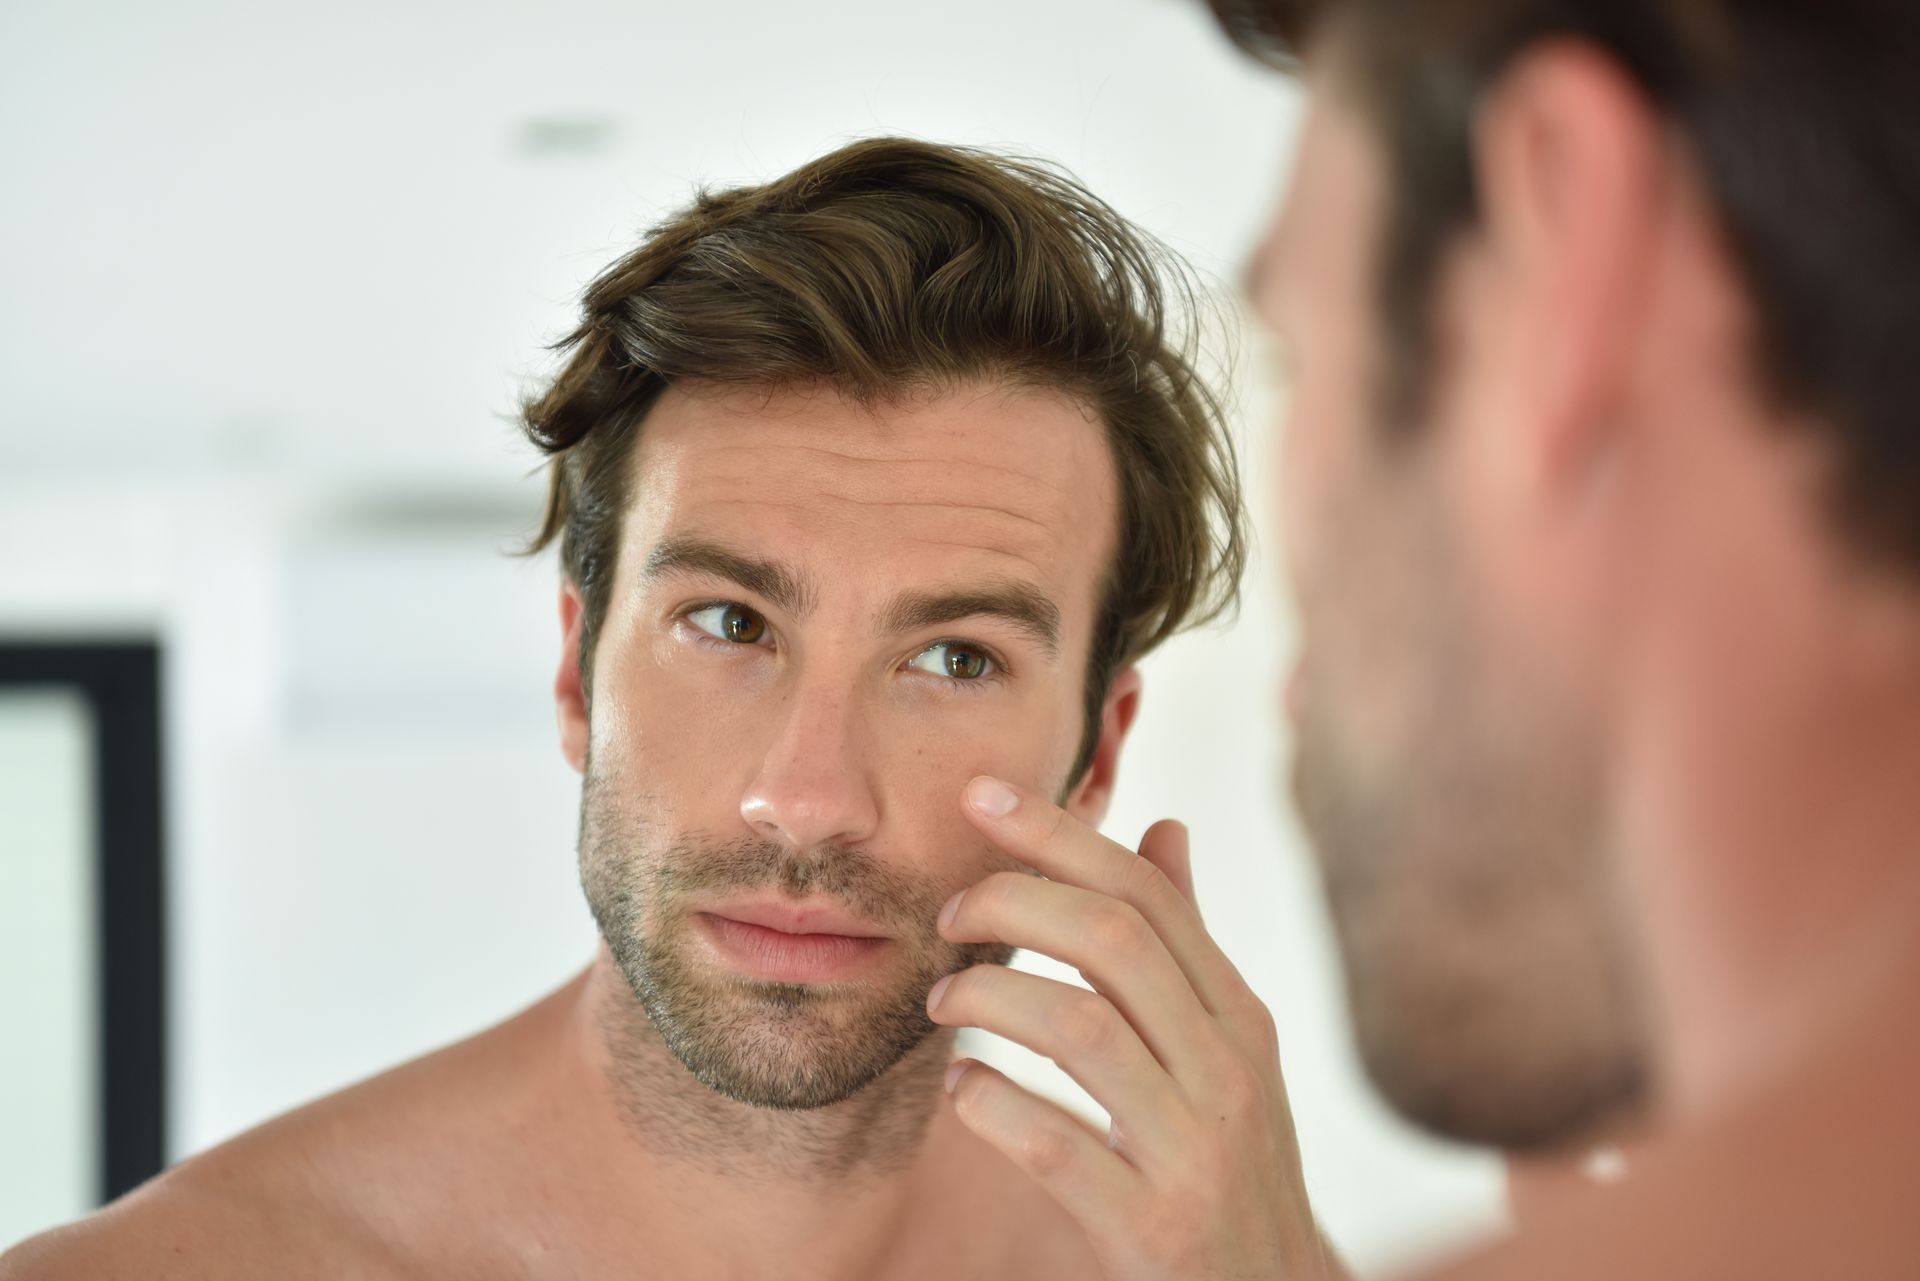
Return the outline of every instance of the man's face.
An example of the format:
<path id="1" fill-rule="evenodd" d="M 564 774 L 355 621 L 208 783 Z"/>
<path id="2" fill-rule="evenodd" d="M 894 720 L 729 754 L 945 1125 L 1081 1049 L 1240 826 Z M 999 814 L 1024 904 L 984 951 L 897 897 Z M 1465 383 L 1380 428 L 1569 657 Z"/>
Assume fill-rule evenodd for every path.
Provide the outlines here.
<path id="1" fill-rule="evenodd" d="M 1387 366 L 1375 272 L 1388 196 L 1381 151 L 1361 116 L 1332 93 L 1319 92 L 1302 140 L 1288 203 L 1254 266 L 1254 290 L 1291 366 L 1281 500 L 1287 557 L 1305 639 L 1288 698 L 1296 732 L 1294 795 L 1318 856 L 1344 960 L 1360 1051 L 1377 1086 L 1408 1117 L 1447 1136 L 1521 1149 L 1574 1139 L 1636 1095 L 1643 1077 L 1642 1047 L 1603 847 L 1597 731 L 1531 639 L 1539 606 L 1489 567 L 1528 553 L 1473 497 L 1502 462 L 1496 442 L 1507 407 L 1498 390 L 1516 374 L 1484 335 L 1497 329 L 1457 249 L 1436 297 L 1438 367 L 1423 422 L 1380 421 Z"/>
<path id="2" fill-rule="evenodd" d="M 1005 951 L 947 945 L 934 930 L 944 900 L 1008 862 L 964 821 L 957 798 L 971 776 L 989 772 L 1053 794 L 1063 790 L 1081 738 L 1086 664 L 1100 583 L 1117 538 L 1117 488 L 1103 429 L 1074 402 L 1046 393 L 978 387 L 869 412 L 830 392 L 669 389 L 646 420 L 608 611 L 593 654 L 580 854 L 584 887 L 610 951 L 664 1042 L 707 1086 L 759 1107 L 813 1108 L 840 1101 L 876 1079 L 934 1031 L 922 1008 L 936 978 Z"/>

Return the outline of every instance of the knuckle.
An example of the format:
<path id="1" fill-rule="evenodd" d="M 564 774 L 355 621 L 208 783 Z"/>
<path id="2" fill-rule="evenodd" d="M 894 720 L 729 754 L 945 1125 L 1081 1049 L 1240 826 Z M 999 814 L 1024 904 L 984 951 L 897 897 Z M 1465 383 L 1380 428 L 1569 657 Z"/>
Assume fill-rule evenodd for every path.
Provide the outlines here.
<path id="1" fill-rule="evenodd" d="M 1263 1063 L 1277 1063 L 1279 1056 L 1279 1035 L 1277 1022 L 1270 1008 L 1249 988 L 1243 988 L 1229 999 L 1222 1012 L 1225 1032 L 1236 1042 L 1250 1047 Z"/>
<path id="2" fill-rule="evenodd" d="M 1117 1033 L 1118 1014 L 1105 999 L 1091 993 L 1082 993 L 1061 1002 L 1050 1015 L 1051 1030 L 1058 1046 L 1064 1051 L 1095 1055 L 1102 1053 L 1110 1047 Z"/>
<path id="3" fill-rule="evenodd" d="M 1240 1016 L 1240 1022 L 1255 1039 L 1256 1043 L 1269 1058 L 1278 1060 L 1279 1039 L 1277 1022 L 1268 1006 L 1257 998 L 1250 998 Z"/>
<path id="4" fill-rule="evenodd" d="M 1127 866 L 1120 879 L 1122 894 L 1128 901 L 1148 906 L 1160 906 L 1180 897 L 1177 888 L 1160 868 L 1145 858 L 1136 856 Z"/>
<path id="5" fill-rule="evenodd" d="M 1075 1158 L 1075 1148 L 1069 1137 L 1055 1125 L 1038 1126 L 1021 1139 L 1018 1151 L 1018 1162 L 1032 1175 L 1041 1179 L 1058 1177 L 1070 1168 Z"/>
<path id="6" fill-rule="evenodd" d="M 1108 900 L 1090 912 L 1085 928 L 1088 942 L 1099 951 L 1123 954 L 1135 954 L 1144 947 L 1149 931 L 1144 918 L 1131 905 L 1115 900 Z"/>

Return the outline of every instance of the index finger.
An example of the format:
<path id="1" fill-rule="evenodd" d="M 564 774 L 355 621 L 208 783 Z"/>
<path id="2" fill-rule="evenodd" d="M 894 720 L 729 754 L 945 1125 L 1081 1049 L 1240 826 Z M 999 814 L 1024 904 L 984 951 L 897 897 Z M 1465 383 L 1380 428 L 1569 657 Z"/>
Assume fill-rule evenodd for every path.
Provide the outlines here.
<path id="1" fill-rule="evenodd" d="M 964 792 L 962 810 L 996 847 L 1049 878 L 1129 902 L 1148 921 L 1192 984 L 1203 1005 L 1215 1016 L 1229 1014 L 1250 994 L 1243 979 L 1206 930 L 1195 907 L 1157 866 L 1124 846 L 1105 837 L 1047 799 L 999 779 L 981 775 L 970 782 Z"/>

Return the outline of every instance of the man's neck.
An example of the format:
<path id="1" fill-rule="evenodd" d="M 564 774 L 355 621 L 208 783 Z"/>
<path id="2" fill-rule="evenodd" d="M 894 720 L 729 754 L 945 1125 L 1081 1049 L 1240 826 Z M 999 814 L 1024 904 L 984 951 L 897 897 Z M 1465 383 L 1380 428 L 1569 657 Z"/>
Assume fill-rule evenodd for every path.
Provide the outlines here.
<path id="1" fill-rule="evenodd" d="M 938 1181 L 961 1148 L 952 1117 L 939 1107 L 942 1076 L 951 1051 L 951 1032 L 931 1036 L 884 1076 L 846 1102 L 810 1111 L 776 1111 L 738 1103 L 701 1084 L 671 1053 L 603 948 L 580 988 L 573 1022 L 573 1046 L 599 1084 L 631 1164 L 644 1172 L 642 1194 L 674 1206 L 677 1243 L 653 1232 L 648 1255 L 663 1263 L 674 1257 L 698 1258 L 714 1275 L 857 1276 L 883 1274 L 924 1211 L 922 1190 Z"/>
<path id="2" fill-rule="evenodd" d="M 1776 1082 L 1891 992 L 1913 994 L 1920 969 L 1920 616 L 1901 593 L 1775 563 L 1773 610 L 1730 610 L 1712 626 L 1696 620 L 1661 680 L 1649 683 L 1630 755 L 1627 816 L 1619 838 L 1629 860 L 1655 971 L 1673 1112 L 1698 1120 Z"/>

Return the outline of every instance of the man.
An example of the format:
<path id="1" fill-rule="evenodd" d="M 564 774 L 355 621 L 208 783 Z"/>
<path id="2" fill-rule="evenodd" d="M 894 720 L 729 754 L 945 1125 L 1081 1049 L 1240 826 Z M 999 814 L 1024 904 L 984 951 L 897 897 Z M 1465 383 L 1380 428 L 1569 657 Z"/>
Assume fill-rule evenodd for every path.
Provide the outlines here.
<path id="1" fill-rule="evenodd" d="M 1642 1135 L 1624 1185 L 1457 1273 L 1477 1277 L 1913 1277 L 1920 1262 L 1920 1111 L 1911 1103 L 1920 1042 L 1920 368 L 1920 152 L 1910 140 L 1920 16 L 1901 3 L 1467 1 L 1445 4 L 1334 3 L 1248 7 L 1230 15 L 1304 53 L 1312 104 L 1289 204 L 1254 269 L 1256 296 L 1295 360 L 1286 506 L 1290 563 L 1308 634 L 1296 688 L 1298 802 L 1323 859 L 1363 1050 L 1374 1078 L 1399 1109 L 1443 1133 L 1523 1152 L 1551 1151 L 1627 1129 Z"/>
<path id="2" fill-rule="evenodd" d="M 1302 61 L 1311 105 L 1286 206 L 1250 271 L 1251 290 L 1293 366 L 1281 509 L 1306 642 L 1288 698 L 1298 737 L 1294 791 L 1322 864 L 1365 1064 L 1387 1099 L 1430 1130 L 1520 1155 L 1528 1210 L 1517 1238 L 1435 1275 L 1453 1279 L 1913 1278 L 1920 1269 L 1920 546 L 1920 153 L 1910 129 L 1920 105 L 1920 9 L 1892 0 L 1219 0 L 1223 19 L 1245 45 Z M 1038 866 L 1114 867 L 1122 852 L 1027 796 L 1000 847 Z M 1168 1256 L 1234 1250 L 1233 1178 L 1190 1188 L 1186 1223 L 1154 1231 Z M 1625 1181 L 1578 1194 L 1552 1167 L 1594 1143 L 1627 1140 Z M 1095 1177 L 1123 1186 L 1101 1152 L 1078 1146 L 1041 1175 L 1066 1201 Z M 1278 1140 L 1249 1107 L 1215 1169 L 1235 1171 Z M 955 1095 L 962 1116 L 983 1113 L 1001 1084 L 972 1071 Z M 1150 1039 L 1178 1001 L 1128 1010 L 1126 1025 Z M 1283 1219 L 1307 1221 L 1298 1197 L 1273 1203 Z"/>
<path id="3" fill-rule="evenodd" d="M 941 938 L 941 905 L 982 878 L 1038 882 L 967 822 L 958 799 L 975 775 L 1002 776 L 1091 825 L 1105 810 L 1141 687 L 1133 663 L 1169 635 L 1230 605 L 1245 552 L 1230 437 L 1176 341 L 1169 276 L 1157 251 L 1102 204 L 1055 173 L 974 152 L 885 139 L 850 146 L 768 185 L 703 195 L 592 284 L 560 375 L 526 410 L 528 434 L 555 460 L 541 544 L 560 543 L 562 649 L 555 689 L 563 754 L 583 774 L 580 874 L 603 944 L 579 978 L 502 1026 L 279 1119 L 182 1165 L 90 1220 L 27 1244 L 0 1265 L 0 1276 L 1092 1277 L 1101 1263 L 1078 1225 L 940 1103 L 953 1037 L 925 1013 L 935 982 L 965 969 L 955 1008 L 994 975 L 1023 993 L 1057 984 L 1005 970 L 1006 944 Z M 1076 930 L 1105 900 L 1062 883 L 1044 885 L 1049 938 Z M 959 926 L 988 930 L 993 896 L 978 893 Z M 1166 828 L 1150 851 L 1179 856 Z"/>

